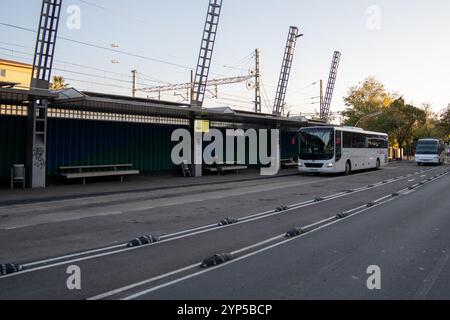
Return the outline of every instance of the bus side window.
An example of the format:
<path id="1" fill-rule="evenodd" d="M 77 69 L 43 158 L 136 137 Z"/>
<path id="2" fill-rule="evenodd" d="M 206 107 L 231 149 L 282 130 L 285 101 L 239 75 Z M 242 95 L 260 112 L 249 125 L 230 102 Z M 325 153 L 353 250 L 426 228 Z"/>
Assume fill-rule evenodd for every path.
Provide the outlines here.
<path id="1" fill-rule="evenodd" d="M 336 135 L 335 140 L 336 138 L 335 149 L 335 161 L 338 162 L 342 157 L 342 131 L 336 131 Z"/>
<path id="2" fill-rule="evenodd" d="M 352 134 L 349 132 L 344 132 L 343 135 L 343 144 L 344 148 L 352 148 Z"/>

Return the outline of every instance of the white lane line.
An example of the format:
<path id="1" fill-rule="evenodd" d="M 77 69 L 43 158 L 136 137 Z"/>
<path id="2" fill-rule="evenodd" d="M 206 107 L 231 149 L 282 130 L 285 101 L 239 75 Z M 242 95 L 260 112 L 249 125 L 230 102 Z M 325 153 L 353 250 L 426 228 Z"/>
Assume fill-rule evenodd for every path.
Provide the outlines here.
<path id="1" fill-rule="evenodd" d="M 417 191 L 414 189 L 411 190 L 406 190 L 401 193 L 403 195 L 408 195 L 413 193 Z"/>
<path id="2" fill-rule="evenodd" d="M 213 230 L 219 230 L 217 229 L 207 229 L 188 234 L 182 235 L 172 238 L 168 239 L 149 245 L 122 249 L 103 253 L 94 255 L 57 263 L 34 268 L 7 275 L 0 277 L 0 279 L 13 277 L 44 270 L 64 265 L 71 264 L 79 262 L 86 261 L 108 256 L 141 249 L 174 241 L 210 232 Z M 318 202 L 312 202 L 312 203 L 279 212 L 274 212 L 270 215 L 258 217 L 250 219 L 233 224 L 225 226 L 220 227 L 220 229 L 229 228 L 238 225 L 267 218 L 273 216 L 282 214 L 291 211 L 316 204 Z M 323 203 L 334 199 L 328 199 L 319 203 Z M 57 261 L 62 259 L 55 258 L 53 261 Z M 35 266 L 39 263 L 34 263 Z"/>
<path id="3" fill-rule="evenodd" d="M 44 260 L 34 262 L 22 265 L 25 267 L 32 267 L 34 266 L 62 260 L 72 258 L 83 256 L 90 254 L 95 253 L 111 250 L 122 248 L 127 244 L 123 242 L 123 244 L 82 252 Z M 159 244 L 168 242 L 167 240 L 171 240 L 171 241 L 180 239 L 183 237 L 176 237 L 180 235 L 185 235 L 187 233 L 192 233 L 188 235 L 196 235 L 200 233 L 193 233 L 194 232 L 210 228 L 217 227 L 214 231 L 229 226 L 218 226 L 218 224 L 212 224 L 208 225 L 181 231 L 174 233 L 164 235 L 159 238 L 162 239 L 167 239 L 166 241 L 160 241 Z M 265 215 L 275 212 L 272 210 L 241 218 L 240 221 L 247 222 L 248 219 Z M 314 203 L 314 199 L 306 202 L 304 204 L 310 203 Z M 143 246 L 139 248 L 148 247 L 149 246 Z M 122 251 L 120 251 L 114 251 L 118 253 Z M 278 212 L 279 215 L 283 212 Z M 157 242 L 152 245 L 158 244 Z M 131 249 L 130 247 L 126 249 Z"/>
<path id="4" fill-rule="evenodd" d="M 202 262 L 198 262 L 198 263 L 169 272 L 146 280 L 117 289 L 86 299 L 89 300 L 99 300 L 104 299 L 135 288 L 158 281 L 163 279 L 195 268 L 199 268 Z M 241 253 L 261 246 L 279 239 L 285 235 L 283 234 L 260 242 L 233 252 L 231 254 L 233 255 Z"/>
<path id="5" fill-rule="evenodd" d="M 375 207 L 370 207 L 372 208 L 367 208 L 349 217 L 342 219 L 333 221 L 304 234 L 283 241 L 261 249 L 243 256 L 230 261 L 226 263 L 215 267 L 200 271 L 195 273 L 154 287 L 134 294 L 121 299 L 122 300 L 133 300 L 148 294 L 184 281 L 197 277 L 204 274 L 230 265 L 249 258 L 259 254 L 280 246 L 309 235 L 335 224 L 341 222 L 361 213 L 374 208 Z"/>
<path id="6" fill-rule="evenodd" d="M 72 254 L 54 258 L 34 262 L 26 264 L 23 264 L 23 266 L 28 268 L 33 266 L 38 265 L 44 264 L 61 260 L 66 259 L 87 255 L 89 254 L 101 252 L 109 250 L 116 249 L 120 248 L 124 246 L 123 244 L 119 245 L 113 246 L 107 248 L 103 248 L 77 253 Z"/>
<path id="7" fill-rule="evenodd" d="M 212 229 L 206 229 L 208 226 L 199 227 L 191 230 L 201 230 L 196 232 L 185 234 L 190 231 L 182 231 L 169 235 L 164 236 L 165 238 L 178 234 L 179 236 L 161 241 L 150 245 L 123 249 L 81 258 L 43 266 L 3 276 L 0 279 L 23 275 L 32 272 L 39 271 L 77 262 L 86 261 L 102 257 L 145 248 L 152 246 L 161 244 L 209 232 L 213 230 L 217 230 L 226 228 L 271 217 L 313 205 L 326 202 L 358 193 L 380 187 L 375 185 L 372 187 L 363 187 L 355 190 L 351 193 L 339 193 L 335 195 L 332 195 L 320 202 L 315 202 L 314 200 L 310 200 L 296 205 L 296 204 L 284 211 L 279 212 L 269 211 L 262 213 L 260 213 L 243 218 L 237 223 Z M 27 266 L 33 266 L 62 260 L 65 257 L 57 257 L 55 258 L 34 262 L 24 265 Z M 123 247 L 126 244 L 100 249 L 92 250 L 89 252 L 96 253 Z M 90 253 L 76 253 L 76 254 L 65 256 L 66 258 L 79 257 L 89 254 Z M 428 171 L 435 170 L 436 169 L 431 169 Z M 392 182 L 399 180 L 393 180 Z"/>
<path id="8" fill-rule="evenodd" d="M 310 225 L 302 228 L 307 229 L 324 223 L 329 220 L 332 221 L 323 225 L 308 232 L 293 238 L 288 239 L 265 248 L 256 251 L 243 256 L 221 265 L 201 271 L 195 273 L 146 290 L 137 293 L 124 298 L 121 300 L 132 300 L 142 296 L 161 289 L 201 275 L 229 265 L 248 258 L 271 249 L 277 247 L 308 235 L 323 229 L 327 227 L 346 220 L 370 210 L 397 199 L 391 195 L 378 199 L 378 201 L 382 201 L 382 199 L 388 199 L 383 202 L 379 202 L 375 206 L 369 207 L 365 207 L 352 215 L 338 220 L 334 219 L 334 217 L 328 218 Z M 118 293 L 128 291 L 125 286 L 124 288 L 117 289 L 89 299 L 98 299 L 110 297 Z M 141 283 L 128 286 L 134 288 L 141 286 L 142 283 L 149 284 L 157 280 L 151 279 L 140 282 Z M 277 236 L 273 238 L 262 242 L 268 243 L 282 236 Z M 258 244 L 248 247 L 249 248 L 254 248 L 258 246 Z M 400 193 L 407 188 L 397 191 Z M 241 252 L 243 250 L 239 250 L 234 253 Z M 180 272 L 175 271 L 175 274 Z"/>
<path id="9" fill-rule="evenodd" d="M 272 242 L 285 237 L 285 233 L 274 237 L 260 242 L 246 247 L 235 251 L 231 252 L 232 255 L 237 255 L 242 253 L 253 249 L 264 245 L 268 243 Z"/>
<path id="10" fill-rule="evenodd" d="M 190 229 L 177 232 L 169 234 L 164 235 L 159 238 L 161 239 L 165 239 L 188 233 L 197 231 L 209 228 L 218 227 L 218 224 L 209 224 L 211 225 L 207 225 Z"/>
<path id="11" fill-rule="evenodd" d="M 93 197 L 87 197 L 72 199 L 56 200 L 44 202 L 36 203 L 23 204 L 19 205 L 7 206 L 0 206 L 0 210 L 5 208 L 6 209 L 10 209 L 19 208 L 24 206 L 48 204 L 58 203 L 60 202 L 77 201 L 77 202 L 96 198 L 95 196 Z M 145 207 L 130 209 L 114 212 L 114 214 L 121 214 L 129 212 L 142 211 L 150 209 L 154 209 L 156 207 L 148 206 L 150 207 Z M 299 182 L 298 186 L 303 186 L 313 184 L 321 181 L 312 181 L 300 183 Z M 359 174 L 359 176 L 369 175 L 374 172 L 368 172 Z M 326 181 L 331 181 L 336 180 L 341 178 L 339 176 L 335 178 L 331 178 Z M 432 168 L 422 172 L 421 173 L 432 171 L 438 168 Z M 28 226 L 18 226 L 16 227 L 11 227 L 10 229 L 22 228 Z M 108 213 L 103 213 L 99 215 L 101 216 L 111 214 L 109 211 Z M 99 197 L 111 197 L 111 195 L 105 195 Z M 149 192 L 146 191 L 142 192 L 138 192 L 144 194 Z M 416 174 L 410 174 L 408 177 L 415 175 Z M 196 202 L 203 201 L 201 200 L 196 200 Z M 404 178 L 404 176 L 398 178 Z M 202 186 L 201 184 L 197 186 Z M 242 187 L 245 188 L 246 186 Z M 81 219 L 84 217 L 80 218 Z"/>
<path id="12" fill-rule="evenodd" d="M 311 231 L 294 238 L 288 239 L 270 246 L 248 254 L 226 263 L 218 266 L 189 275 L 149 289 L 134 294 L 121 299 L 124 300 L 132 300 L 141 297 L 145 295 L 176 284 L 215 270 L 225 267 L 242 260 L 249 258 L 258 254 L 272 249 L 298 239 L 306 236 L 335 224 L 339 223 L 370 210 L 393 201 L 398 198 L 390 196 L 387 196 L 379 199 L 385 198 L 386 200 L 371 207 L 367 207 L 345 218 L 333 221 L 317 228 Z M 440 263 L 430 274 L 430 280 L 437 278 L 433 281 L 433 285 L 437 279 L 438 276 L 450 258 L 450 253 L 448 253 L 445 258 L 441 259 Z M 426 291 L 427 287 L 420 292 L 425 292 L 426 295 L 430 289 Z M 401 189 L 398 193 L 402 193 Z M 432 181 L 438 180 L 436 178 Z"/>
<path id="13" fill-rule="evenodd" d="M 155 277 L 149 279 L 141 282 L 137 283 L 121 288 L 101 294 L 87 299 L 88 300 L 100 300 L 123 292 L 128 291 L 137 287 L 169 277 L 173 275 L 187 271 L 191 269 L 199 267 L 200 263 L 196 263 L 196 264 L 191 265 L 171 272 Z"/>

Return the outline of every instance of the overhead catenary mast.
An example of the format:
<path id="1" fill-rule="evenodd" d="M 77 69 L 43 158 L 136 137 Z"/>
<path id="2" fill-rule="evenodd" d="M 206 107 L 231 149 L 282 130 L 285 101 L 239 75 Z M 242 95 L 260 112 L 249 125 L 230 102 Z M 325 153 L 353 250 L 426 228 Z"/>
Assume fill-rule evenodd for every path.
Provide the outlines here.
<path id="1" fill-rule="evenodd" d="M 31 90 L 38 90 L 43 92 L 49 89 L 54 58 L 55 49 L 58 30 L 59 25 L 62 0 L 42 0 L 42 5 L 37 34 L 31 77 Z M 48 101 L 44 99 L 40 100 L 30 101 L 28 109 L 28 121 L 27 170 L 31 188 L 41 188 L 46 186 L 46 154 L 47 126 L 47 113 Z"/>
<path id="2" fill-rule="evenodd" d="M 338 68 L 340 62 L 341 54 L 339 51 L 335 51 L 333 57 L 329 77 L 325 95 L 320 107 L 320 118 L 323 120 L 328 120 L 330 115 L 330 111 L 332 98 L 336 81 Z"/>
<path id="3" fill-rule="evenodd" d="M 210 0 L 205 24 L 197 66 L 194 78 L 194 84 L 192 92 L 192 104 L 199 107 L 202 107 L 205 95 L 208 78 L 210 69 L 214 46 L 216 38 L 218 26 L 222 5 L 222 0 Z"/>
<path id="4" fill-rule="evenodd" d="M 299 34 L 299 29 L 294 26 L 290 26 L 289 32 L 284 55 L 283 60 L 282 66 L 278 83 L 276 95 L 273 110 L 273 115 L 282 115 L 284 111 L 285 98 L 289 79 L 295 50 L 296 42 L 299 37 L 303 36 L 303 34 Z"/>

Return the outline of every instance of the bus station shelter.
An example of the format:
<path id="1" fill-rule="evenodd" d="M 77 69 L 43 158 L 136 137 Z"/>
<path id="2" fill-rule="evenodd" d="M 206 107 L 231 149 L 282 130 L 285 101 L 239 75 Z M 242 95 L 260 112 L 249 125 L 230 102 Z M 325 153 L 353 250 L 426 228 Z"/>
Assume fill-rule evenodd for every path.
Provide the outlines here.
<path id="1" fill-rule="evenodd" d="M 58 176 L 60 166 L 104 165 L 124 163 L 133 164 L 134 169 L 147 173 L 177 170 L 177 166 L 171 162 L 171 151 L 175 143 L 171 141 L 172 131 L 183 127 L 193 132 L 196 120 L 208 120 L 210 128 L 222 130 L 231 129 L 280 129 L 280 158 L 296 158 L 299 150 L 293 140 L 300 127 L 322 125 L 322 122 L 303 119 L 293 119 L 272 115 L 233 110 L 227 107 L 207 109 L 187 104 L 90 92 L 81 92 L 72 88 L 58 91 L 38 90 L 21 90 L 4 86 L 0 91 L 0 178 L 3 182 L 10 178 L 12 165 L 23 164 L 30 175 L 30 167 L 38 165 L 41 169 L 37 172 L 40 183 L 28 183 L 29 187 L 45 187 L 47 177 Z M 33 132 L 30 109 L 33 104 L 45 102 L 47 108 L 44 145 L 38 150 L 34 150 L 30 141 Z"/>

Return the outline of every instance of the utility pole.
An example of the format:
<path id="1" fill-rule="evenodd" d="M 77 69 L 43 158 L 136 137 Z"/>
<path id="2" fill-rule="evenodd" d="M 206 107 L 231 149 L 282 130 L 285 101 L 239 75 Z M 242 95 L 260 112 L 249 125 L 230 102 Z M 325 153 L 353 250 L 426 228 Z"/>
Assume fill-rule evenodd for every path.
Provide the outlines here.
<path id="1" fill-rule="evenodd" d="M 323 81 L 321 78 L 320 83 L 320 108 L 322 108 L 323 102 Z"/>
<path id="2" fill-rule="evenodd" d="M 132 73 L 132 97 L 135 97 L 136 96 L 137 86 L 137 70 L 133 70 L 131 71 Z"/>
<path id="3" fill-rule="evenodd" d="M 260 69 L 260 49 L 256 49 L 255 52 L 255 113 L 260 113 L 262 112 L 261 105 L 261 94 Z"/>
<path id="4" fill-rule="evenodd" d="M 190 77 L 190 98 L 189 100 L 191 105 L 193 103 L 194 87 L 194 80 L 195 82 L 194 75 L 194 70 L 191 70 Z"/>

